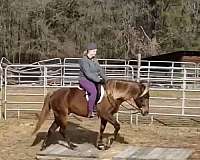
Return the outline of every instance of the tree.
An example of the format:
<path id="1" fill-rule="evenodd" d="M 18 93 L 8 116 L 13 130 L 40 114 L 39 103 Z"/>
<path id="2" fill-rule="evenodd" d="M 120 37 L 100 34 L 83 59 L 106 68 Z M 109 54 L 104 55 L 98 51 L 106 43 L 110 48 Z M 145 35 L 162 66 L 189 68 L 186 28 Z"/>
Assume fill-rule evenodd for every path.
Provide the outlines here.
<path id="1" fill-rule="evenodd" d="M 57 57 L 80 57 L 87 43 L 92 41 L 98 43 L 98 54 L 100 58 L 123 58 L 130 59 L 136 57 L 136 54 L 141 53 L 142 57 L 160 54 L 173 51 L 182 50 L 200 50 L 200 4 L 199 0 L 113 0 L 46 0 L 39 1 L 25 0 L 0 0 L 0 55 L 4 56 L 13 62 L 30 63 L 42 59 Z"/>

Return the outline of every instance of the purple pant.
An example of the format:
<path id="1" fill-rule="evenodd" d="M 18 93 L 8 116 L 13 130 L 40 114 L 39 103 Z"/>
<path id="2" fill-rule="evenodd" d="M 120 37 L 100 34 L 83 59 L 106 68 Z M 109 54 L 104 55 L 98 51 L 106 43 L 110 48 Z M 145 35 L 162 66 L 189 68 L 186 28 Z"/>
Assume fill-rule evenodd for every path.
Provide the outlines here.
<path id="1" fill-rule="evenodd" d="M 89 112 L 92 112 L 94 109 L 96 99 L 97 95 L 97 90 L 96 85 L 92 82 L 88 80 L 84 79 L 83 79 L 79 81 L 81 87 L 83 88 L 88 92 L 89 96 L 88 106 L 89 108 Z"/>

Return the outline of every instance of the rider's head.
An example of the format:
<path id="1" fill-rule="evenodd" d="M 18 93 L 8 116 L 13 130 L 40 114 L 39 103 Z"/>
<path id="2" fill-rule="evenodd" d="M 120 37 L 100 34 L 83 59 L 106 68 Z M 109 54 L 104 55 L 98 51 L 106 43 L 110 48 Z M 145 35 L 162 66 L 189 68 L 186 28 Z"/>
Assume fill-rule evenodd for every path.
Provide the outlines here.
<path id="1" fill-rule="evenodd" d="M 86 54 L 89 59 L 90 57 L 90 59 L 95 57 L 96 55 L 97 49 L 97 45 L 94 43 L 90 43 L 87 45 L 87 49 Z"/>

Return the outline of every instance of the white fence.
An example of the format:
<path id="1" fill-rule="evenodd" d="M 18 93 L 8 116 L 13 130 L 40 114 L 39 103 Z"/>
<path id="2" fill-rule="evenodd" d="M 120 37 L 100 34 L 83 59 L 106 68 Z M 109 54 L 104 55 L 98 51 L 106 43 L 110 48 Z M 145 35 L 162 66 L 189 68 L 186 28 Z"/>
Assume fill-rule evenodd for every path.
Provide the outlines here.
<path id="1" fill-rule="evenodd" d="M 2 113 L 3 101 L 3 97 L 2 99 L 3 95 L 3 70 L 1 66 L 0 68 L 0 118 L 1 120 Z"/>
<path id="2" fill-rule="evenodd" d="M 10 114 L 15 114 L 19 117 L 22 112 L 36 112 L 41 110 L 44 97 L 48 91 L 67 86 L 78 86 L 79 67 L 78 62 L 79 58 L 66 58 L 63 65 L 60 59 L 52 59 L 50 64 L 49 61 L 42 61 L 29 65 L 17 65 L 7 64 L 7 67 L 3 70 L 5 71 L 4 78 L 5 83 L 4 88 L 5 93 L 2 99 L 3 105 L 3 109 L 5 120 Z M 150 100 L 150 115 L 164 115 L 187 116 L 193 116 L 200 117 L 200 109 L 199 105 L 200 97 L 200 78 L 199 73 L 200 69 L 192 63 L 162 62 L 148 62 L 144 61 L 139 69 L 140 76 L 140 80 L 145 81 L 151 85 L 150 92 L 151 95 Z M 138 70 L 136 61 L 131 61 L 106 59 L 102 59 L 100 63 L 105 71 L 106 75 L 110 78 L 129 79 L 136 79 Z M 121 108 L 120 113 L 131 113 L 131 111 Z M 3 80 L 2 73 L 1 76 L 1 91 L 2 93 Z M 168 64 L 170 66 L 165 67 L 162 63 Z"/>
<path id="3" fill-rule="evenodd" d="M 188 88 L 189 86 L 189 85 L 194 88 L 198 87 L 197 86 L 198 78 L 196 74 L 199 69 L 200 68 L 195 68 L 177 67 L 161 67 L 149 66 L 151 67 L 145 66 L 141 66 L 139 70 L 140 70 L 140 79 L 142 79 L 148 81 L 150 84 L 151 82 L 151 87 L 158 86 L 156 87 L 169 88 L 181 88 L 181 87 L 183 84 L 184 76 L 187 81 L 188 81 L 187 86 Z M 196 86 L 191 86 L 192 84 L 195 85 L 196 83 Z"/>
<path id="4" fill-rule="evenodd" d="M 183 62 L 165 61 L 153 61 L 141 60 L 141 66 L 144 67 L 142 71 L 141 72 L 142 75 L 148 76 L 148 78 L 150 78 L 149 76 L 153 77 L 157 77 L 170 78 L 173 80 L 173 78 L 178 77 L 182 77 L 182 75 L 180 75 L 180 70 L 177 69 L 182 67 L 189 68 L 197 68 L 198 66 L 198 65 L 192 62 Z M 138 68 L 138 61 L 136 60 L 130 60 L 126 63 L 134 67 L 135 75 L 136 77 L 137 72 Z M 194 71 L 190 73 L 190 75 L 195 76 L 197 76 L 197 72 Z M 171 84 L 173 85 L 173 83 L 171 80 Z"/>
<path id="5" fill-rule="evenodd" d="M 98 61 L 100 64 L 109 65 L 125 65 L 129 62 L 123 59 L 98 59 Z M 75 64 L 73 63 L 77 64 L 80 59 L 81 58 L 65 58 L 64 61 L 64 65 Z"/>
<path id="6" fill-rule="evenodd" d="M 152 73 L 150 72 L 145 76 L 141 76 L 140 79 L 149 82 L 151 85 L 151 105 L 150 103 L 151 109 L 151 114 L 154 115 L 158 114 L 161 115 L 171 115 L 192 116 L 196 116 L 200 117 L 200 108 L 199 104 L 200 100 L 200 78 L 196 77 L 193 73 L 196 73 L 196 71 L 200 71 L 200 68 L 173 67 L 173 71 L 177 70 L 179 74 L 172 74 L 175 76 L 171 77 L 158 77 L 152 76 Z M 141 67 L 140 70 L 142 73 L 142 70 L 147 70 L 151 71 L 151 69 L 158 69 L 154 67 Z M 167 70 L 171 70 L 171 68 L 169 67 L 164 67 L 162 68 L 158 68 L 160 69 Z M 166 87 L 166 85 L 170 85 L 170 87 Z"/>
<path id="7" fill-rule="evenodd" d="M 195 117 L 200 117 L 200 108 L 199 104 L 200 100 L 200 78 L 195 76 L 190 73 L 198 73 L 200 70 L 200 68 L 172 67 L 174 68 L 168 67 L 163 67 L 141 66 L 139 70 L 140 70 L 140 80 L 149 83 L 151 87 L 150 90 L 150 115 L 178 116 Z M 177 72 L 174 77 L 164 76 L 155 76 L 155 72 L 152 72 L 152 70 L 163 70 L 158 74 L 169 73 L 172 69 Z M 120 110 L 119 113 L 125 113 L 131 114 L 130 120 L 132 124 L 133 114 L 132 116 L 133 111 L 131 111 L 125 108 L 124 110 Z M 136 116 L 136 124 L 138 121 L 138 116 Z M 119 119 L 119 115 L 118 113 L 117 118 Z"/>
<path id="8" fill-rule="evenodd" d="M 78 86 L 79 65 L 70 64 L 72 65 L 8 65 L 5 69 L 5 84 L 4 91 L 5 89 L 4 100 L 4 116 L 6 120 L 8 112 L 16 112 L 19 118 L 21 112 L 28 111 L 39 111 L 43 102 L 43 99 L 47 92 L 61 87 Z M 121 65 L 123 66 L 115 65 L 102 65 L 103 69 L 106 70 L 107 76 L 110 78 L 131 79 L 134 77 L 133 73 L 133 67 L 128 65 Z M 64 75 L 52 75 L 52 70 L 60 71 L 60 70 L 64 71 Z M 32 74 L 30 74 L 30 69 L 31 71 Z M 23 70 L 20 69 L 23 68 Z"/>

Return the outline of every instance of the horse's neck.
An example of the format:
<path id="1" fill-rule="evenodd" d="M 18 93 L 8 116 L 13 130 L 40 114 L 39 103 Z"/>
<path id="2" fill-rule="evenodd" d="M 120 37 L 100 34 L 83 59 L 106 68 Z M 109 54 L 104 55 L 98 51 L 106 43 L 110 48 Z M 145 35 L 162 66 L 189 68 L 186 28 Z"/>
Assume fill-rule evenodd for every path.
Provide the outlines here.
<path id="1" fill-rule="evenodd" d="M 118 98 L 116 99 L 113 94 L 114 93 L 113 90 L 107 90 L 105 87 L 106 96 L 107 94 L 108 99 L 112 105 L 118 106 L 122 105 L 120 104 L 123 103 L 124 99 L 123 101 L 123 98 Z"/>
<path id="2" fill-rule="evenodd" d="M 110 80 L 110 82 L 106 84 L 106 93 L 111 96 L 114 97 L 112 98 L 116 100 L 122 98 L 123 98 L 125 93 L 122 91 L 117 89 L 116 85 L 116 81 L 118 80 Z M 120 100 L 121 101 L 123 101 L 121 103 L 124 101 Z"/>
<path id="3" fill-rule="evenodd" d="M 112 96 L 115 89 L 115 83 L 114 85 L 113 80 L 107 80 L 110 81 L 106 83 L 104 87 L 105 90 L 107 94 L 112 94 Z"/>
<path id="4" fill-rule="evenodd" d="M 106 85 L 105 90 L 106 88 L 106 93 L 112 97 L 112 98 L 115 102 L 116 104 L 120 105 L 125 101 L 130 98 L 129 92 L 127 92 L 127 89 L 129 88 L 125 87 L 125 86 L 127 86 L 128 85 L 123 85 L 123 84 L 127 81 L 121 83 L 124 87 L 123 89 L 124 90 L 117 90 L 117 85 L 116 87 L 117 82 L 120 83 L 116 80 L 110 80 Z M 127 82 L 127 83 L 131 83 L 129 82 Z"/>

